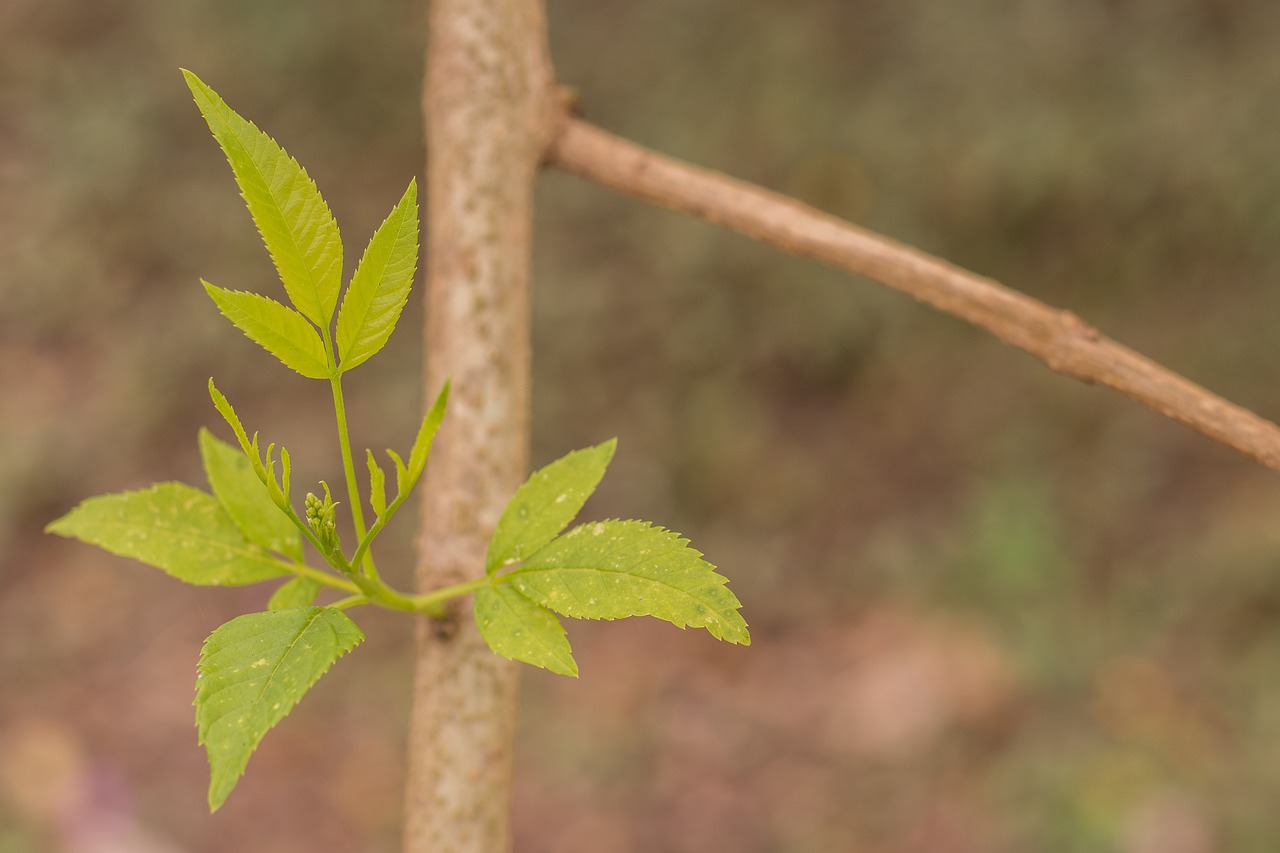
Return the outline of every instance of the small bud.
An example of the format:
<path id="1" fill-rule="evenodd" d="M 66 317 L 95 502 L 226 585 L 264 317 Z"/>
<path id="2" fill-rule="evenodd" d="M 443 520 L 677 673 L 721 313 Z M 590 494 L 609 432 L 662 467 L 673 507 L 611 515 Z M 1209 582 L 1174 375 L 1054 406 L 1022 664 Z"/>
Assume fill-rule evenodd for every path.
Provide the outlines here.
<path id="1" fill-rule="evenodd" d="M 325 494 L 323 499 L 308 491 L 304 503 L 306 521 L 324 545 L 333 548 L 338 548 L 338 538 L 336 533 L 335 514 L 336 505 L 333 501 L 328 485 L 322 481 L 320 485 L 324 486 Z"/>

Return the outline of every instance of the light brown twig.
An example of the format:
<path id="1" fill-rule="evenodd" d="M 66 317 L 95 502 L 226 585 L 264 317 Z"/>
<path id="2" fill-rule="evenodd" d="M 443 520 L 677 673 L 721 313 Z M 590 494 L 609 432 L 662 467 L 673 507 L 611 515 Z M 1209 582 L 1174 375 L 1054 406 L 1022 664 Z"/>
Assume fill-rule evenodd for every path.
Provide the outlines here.
<path id="1" fill-rule="evenodd" d="M 655 203 L 721 223 L 749 237 L 877 281 L 982 328 L 1045 362 L 1051 369 L 1086 382 L 1105 385 L 1275 470 L 1280 470 L 1280 428 L 1248 410 L 1240 408 L 1101 334 L 1069 311 L 1058 310 L 988 279 L 819 211 L 792 199 L 716 172 L 682 163 L 610 134 L 583 121 L 566 117 L 547 154 L 547 163 L 568 172 Z"/>

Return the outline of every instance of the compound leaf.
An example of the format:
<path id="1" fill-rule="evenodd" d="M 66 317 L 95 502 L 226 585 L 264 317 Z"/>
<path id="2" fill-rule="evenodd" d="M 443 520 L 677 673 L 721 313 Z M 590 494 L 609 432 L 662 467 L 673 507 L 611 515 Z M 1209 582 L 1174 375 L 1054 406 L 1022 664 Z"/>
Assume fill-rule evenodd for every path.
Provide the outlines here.
<path id="1" fill-rule="evenodd" d="M 517 491 L 505 508 L 491 539 L 486 560 L 486 571 L 491 574 L 504 565 L 521 561 L 547 544 L 571 522 L 598 485 L 615 451 L 616 438 L 596 446 L 572 452 L 534 473 Z"/>
<path id="2" fill-rule="evenodd" d="M 375 233 L 359 263 L 342 301 L 336 329 L 336 341 L 340 357 L 340 369 L 346 371 L 364 362 L 383 347 L 392 333 L 407 300 L 414 276 L 418 253 L 418 219 L 416 180 L 411 182 L 403 197 Z"/>
<path id="3" fill-rule="evenodd" d="M 190 71 L 183 70 L 184 77 L 204 118 L 229 161 L 245 201 L 294 306 L 316 325 L 327 328 L 332 320 L 341 283 L 342 247 L 338 227 L 329 209 L 306 171 L 266 134 L 232 110 L 218 95 Z"/>
<path id="4" fill-rule="evenodd" d="M 321 584 L 313 578 L 305 576 L 298 576 L 279 587 L 272 595 L 268 603 L 268 610 L 281 610 L 308 606 L 312 604 L 321 588 Z"/>
<path id="5" fill-rule="evenodd" d="M 222 289 L 202 280 L 202 284 L 221 312 L 225 316 L 248 337 L 274 355 L 284 364 L 307 378 L 328 379 L 330 372 L 323 342 L 315 327 L 311 325 L 303 315 L 267 297 L 252 293 Z"/>
<path id="6" fill-rule="evenodd" d="M 547 609 L 533 602 L 506 584 L 482 588 L 475 595 L 474 616 L 481 635 L 493 650 L 501 656 L 538 666 L 559 674 L 578 676 L 578 667 L 572 657 L 570 645 L 559 619 Z"/>
<path id="7" fill-rule="evenodd" d="M 241 451 L 222 441 L 205 429 L 200 429 L 199 443 L 205 470 L 214 493 L 225 510 L 248 540 L 264 548 L 297 559 L 302 557 L 302 540 L 300 532 L 286 515 L 274 503 L 266 487 L 258 477 L 249 461 Z"/>
<path id="8" fill-rule="evenodd" d="M 300 607 L 242 615 L 217 628 L 206 640 L 199 660 L 195 703 L 199 742 L 206 747 L 211 771 L 209 802 L 211 811 L 216 811 L 234 788 L 254 751 L 266 732 L 283 718 L 337 659 L 364 640 L 363 632 L 340 610 L 320 607 Z"/>
<path id="9" fill-rule="evenodd" d="M 162 483 L 143 490 L 105 495 L 87 499 L 66 515 L 47 526 L 46 531 L 94 544 L 113 554 L 128 557 L 160 569 L 181 580 L 196 585 L 246 585 L 278 577 L 286 571 L 260 547 L 249 542 L 214 496 L 182 483 Z"/>
<path id="10" fill-rule="evenodd" d="M 526 559 L 523 566 L 507 576 L 512 586 L 536 603 L 565 616 L 592 619 L 613 619 L 638 615 L 650 615 L 677 625 L 706 628 L 715 638 L 735 643 L 750 644 L 749 632 L 739 610 L 742 604 L 726 586 L 727 580 L 678 534 L 640 521 L 608 521 L 580 525 Z"/>

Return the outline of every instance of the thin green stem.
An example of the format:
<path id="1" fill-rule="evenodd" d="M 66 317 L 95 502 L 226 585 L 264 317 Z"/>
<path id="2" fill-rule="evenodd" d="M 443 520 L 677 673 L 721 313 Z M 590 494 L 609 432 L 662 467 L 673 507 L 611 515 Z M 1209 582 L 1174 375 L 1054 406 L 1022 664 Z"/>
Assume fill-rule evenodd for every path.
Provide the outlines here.
<path id="1" fill-rule="evenodd" d="M 409 599 L 412 603 L 416 611 L 439 617 L 444 614 L 444 604 L 448 601 L 466 594 L 502 582 L 498 577 L 486 576 L 472 581 L 457 584 L 442 588 L 429 593 L 413 596 Z"/>
<path id="2" fill-rule="evenodd" d="M 443 618 L 446 614 L 445 604 L 453 599 L 485 587 L 503 582 L 506 576 L 500 578 L 488 576 L 471 581 L 453 585 L 422 595 L 407 595 L 396 590 L 377 578 L 371 578 L 358 574 L 352 574 L 346 578 L 340 578 L 304 563 L 276 560 L 280 565 L 292 574 L 310 578 L 325 586 L 352 593 L 332 606 L 342 609 L 363 604 L 374 604 L 390 609 L 427 615 L 434 618 Z"/>
<path id="3" fill-rule="evenodd" d="M 372 601 L 387 608 L 407 612 L 429 612 L 430 616 L 444 616 L 443 608 L 427 611 L 418 606 L 414 598 L 394 589 L 378 578 L 366 578 L 362 576 L 355 576 L 355 581 Z"/>
<path id="4" fill-rule="evenodd" d="M 351 448 L 343 394 L 341 384 L 341 373 L 338 369 L 331 336 L 327 329 L 322 329 L 324 343 L 331 370 L 330 382 L 334 403 L 340 449 L 355 533 L 358 541 L 363 540 L 367 531 Z M 362 561 L 363 570 L 368 577 L 377 580 L 378 574 L 372 555 L 366 549 Z"/>
<path id="5" fill-rule="evenodd" d="M 374 539 L 389 522 L 417 485 L 418 479 L 413 479 L 407 483 L 404 491 L 399 493 L 395 499 L 386 507 L 384 512 L 374 520 L 366 535 L 362 537 L 356 550 L 351 559 L 352 565 L 358 565 L 368 552 Z"/>
<path id="6" fill-rule="evenodd" d="M 359 592 L 358 587 L 351 581 L 337 577 L 324 571 L 301 562 L 291 563 L 280 561 L 282 565 L 287 566 L 289 571 L 296 575 L 310 578 L 323 585 L 353 593 Z"/>

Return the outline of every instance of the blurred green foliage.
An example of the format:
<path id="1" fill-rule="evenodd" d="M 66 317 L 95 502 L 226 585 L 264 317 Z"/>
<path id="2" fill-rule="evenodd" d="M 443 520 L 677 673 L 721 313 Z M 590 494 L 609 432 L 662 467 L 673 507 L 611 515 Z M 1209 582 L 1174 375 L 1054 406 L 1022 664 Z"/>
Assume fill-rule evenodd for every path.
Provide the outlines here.
<path id="1" fill-rule="evenodd" d="M 592 513 L 649 517 L 687 533 L 733 581 L 757 640 L 746 653 L 640 626 L 574 632 L 583 678 L 573 685 L 528 677 L 516 808 L 518 849 L 534 851 L 1272 851 L 1278 842 L 1280 612 L 1280 496 L 1269 473 L 1115 396 L 1056 377 L 1031 359 L 898 295 L 553 173 L 541 185 L 536 254 L 534 461 L 618 434 L 620 453 Z M 36 851 L 109 810 L 188 850 L 395 849 L 408 666 L 404 628 L 375 622 L 360 662 L 320 687 L 216 823 L 201 813 L 203 769 L 180 694 L 201 637 L 249 599 L 198 604 L 166 582 L 36 533 L 84 495 L 197 476 L 196 428 L 215 421 L 201 390 L 214 369 L 246 412 L 294 450 L 299 483 L 333 474 L 323 402 L 221 326 L 196 277 L 267 292 L 273 275 L 175 69 L 190 66 L 309 166 L 348 235 L 367 234 L 423 160 L 418 102 L 424 8 L 407 0 L 336 4 L 17 0 L 0 7 L 0 649 L 0 746 L 27 745 L 0 775 L 0 845 Z M 810 0 L 806 2 L 554 0 L 549 9 L 554 62 L 592 120 L 653 147 L 786 191 L 1073 311 L 1141 351 L 1271 418 L 1280 416 L 1280 122 L 1280 5 L 1264 0 Z M 357 443 L 380 448 L 413 427 L 421 408 L 416 302 L 381 367 L 353 383 Z M 61 811 L 13 791 L 51 768 L 93 783 Z M 149 695 L 138 723 L 120 730 L 105 709 Z M 343 721 L 375 719 L 387 735 L 344 742 Z M 301 768 L 335 760 L 345 768 L 336 787 Z M 654 659 L 616 666 L 639 643 Z M 140 650 L 139 623 L 158 638 Z"/>

